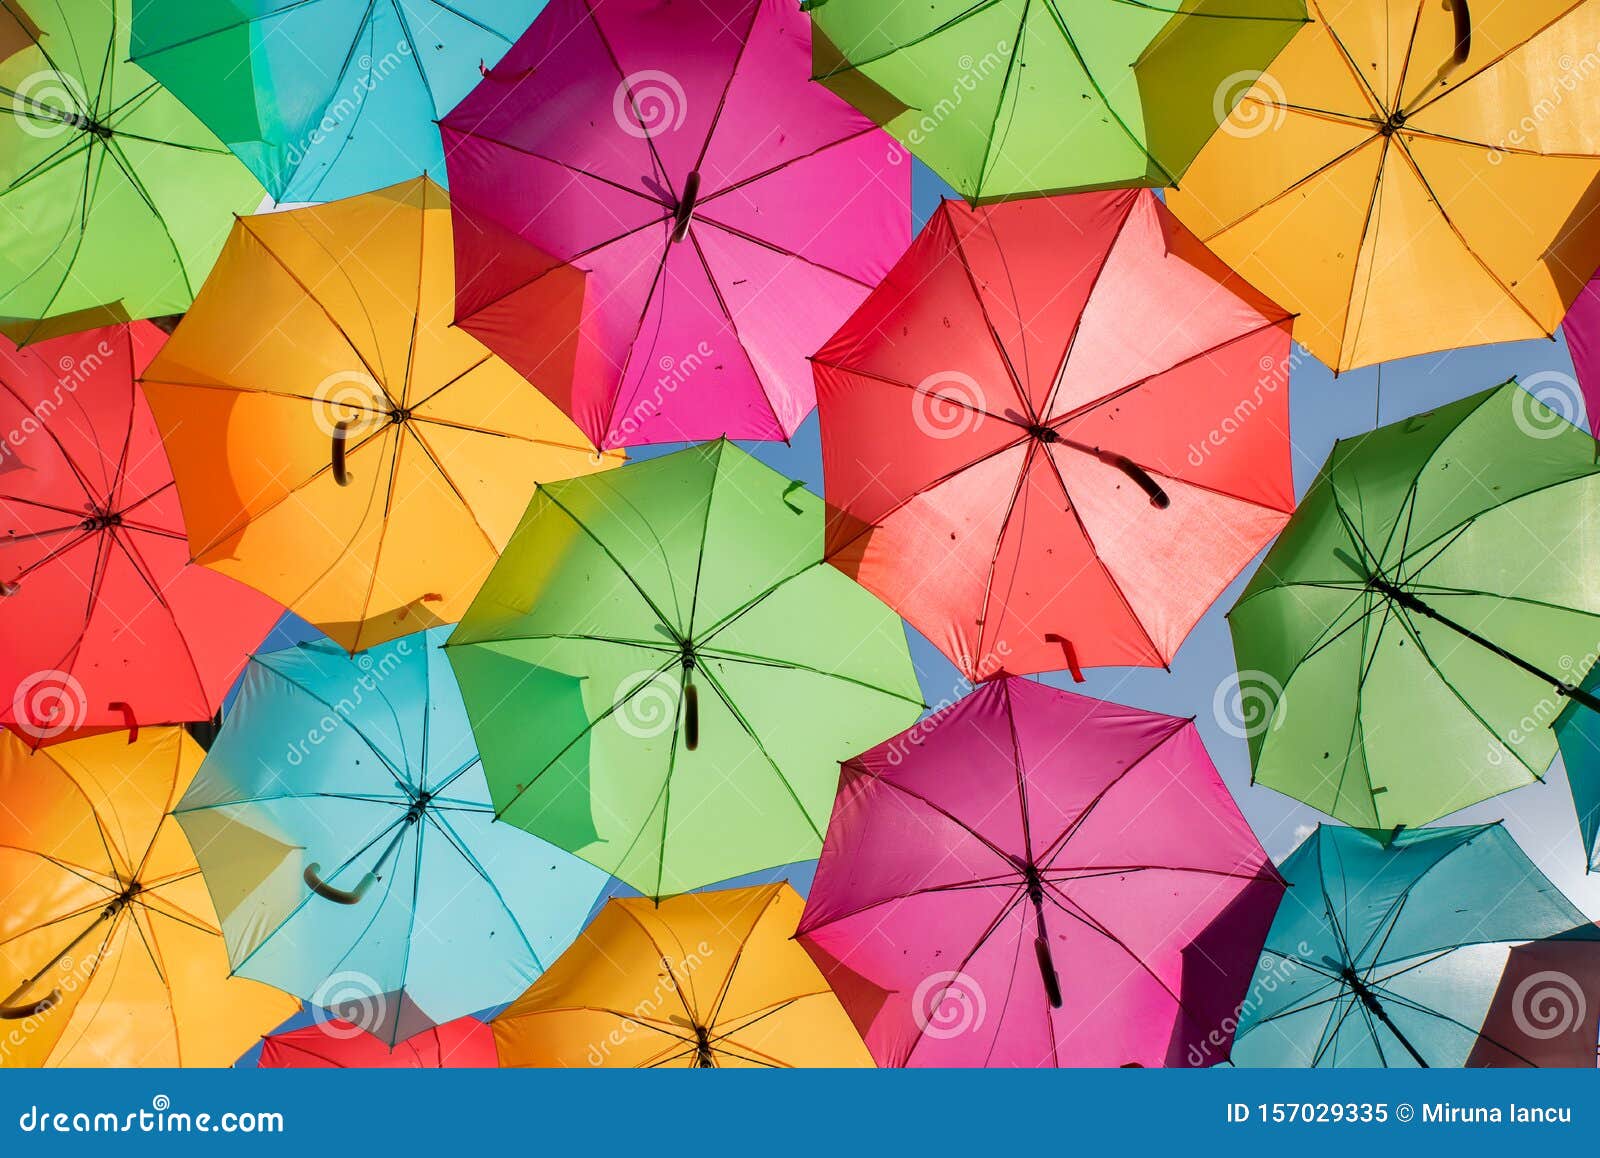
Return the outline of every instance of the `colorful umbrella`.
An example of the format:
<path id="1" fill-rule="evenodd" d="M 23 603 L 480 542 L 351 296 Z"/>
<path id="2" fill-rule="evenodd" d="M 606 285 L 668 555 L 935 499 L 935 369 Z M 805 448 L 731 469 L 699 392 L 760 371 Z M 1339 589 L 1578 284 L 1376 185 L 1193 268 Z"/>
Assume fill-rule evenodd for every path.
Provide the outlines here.
<path id="1" fill-rule="evenodd" d="M 318 0 L 269 0 L 248 4 L 198 4 L 190 0 L 144 0 L 136 8 L 132 40 L 133 58 L 180 98 L 245 162 L 278 202 L 326 201 L 362 193 L 429 171 L 443 173 L 443 155 L 435 121 L 457 103 L 480 78 L 480 66 L 496 63 L 542 5 L 532 0 Z"/>
<path id="2" fill-rule="evenodd" d="M 1600 933 L 1531 863 L 1500 824 L 1381 833 L 1321 824 L 1281 866 L 1289 885 L 1239 1017 L 1233 1061 L 1244 1066 L 1447 1067 L 1464 1065 L 1489 1030 L 1483 1025 L 1506 966 L 1508 943 L 1562 935 L 1580 943 L 1600 940 Z M 1526 1028 L 1492 1044 L 1505 1056 L 1499 1064 L 1535 1064 L 1517 1050 L 1523 1039 L 1548 1030 L 1552 992 L 1538 993 L 1523 994 Z M 1571 1009 L 1557 1016 L 1582 1022 L 1593 1050 L 1597 1010 Z M 1538 981 L 1562 988 L 1555 977 Z"/>
<path id="3" fill-rule="evenodd" d="M 437 1068 L 496 1068 L 498 1064 L 493 1033 L 488 1025 L 473 1018 L 463 1018 L 422 1031 L 391 1047 L 357 1026 L 337 1019 L 322 1021 L 294 1030 L 266 1036 L 258 1062 L 258 1068 L 360 1068 L 364 1069 Z"/>
<path id="4" fill-rule="evenodd" d="M 1600 5 L 1574 2 L 1501 4 L 1391 3 L 1387 0 L 1316 0 L 1308 24 L 1249 90 L 1167 199 L 1174 212 L 1224 260 L 1297 315 L 1296 337 L 1331 368 L 1342 370 L 1436 350 L 1550 335 L 1600 261 L 1600 216 L 1593 213 L 1600 168 L 1600 136 L 1586 100 L 1566 98 L 1561 87 L 1569 62 L 1589 60 L 1600 40 Z"/>
<path id="5" fill-rule="evenodd" d="M 1565 316 L 1562 326 L 1576 376 L 1576 386 L 1582 397 L 1587 424 L 1591 432 L 1600 426 L 1600 276 L 1586 284 Z M 1570 396 L 1570 388 L 1575 384 L 1556 375 L 1554 383 Z M 1575 411 L 1575 398 L 1565 402 L 1565 409 Z M 1555 405 L 1555 391 L 1547 391 L 1547 401 Z M 1576 421 L 1576 414 L 1569 412 L 1566 416 Z"/>
<path id="6" fill-rule="evenodd" d="M 1596 1064 L 1596 1021 L 1600 1014 L 1600 944 L 1582 927 L 1563 936 L 1527 942 L 1509 949 L 1478 1037 L 1463 1065 L 1472 1068 L 1594 1068 Z"/>
<path id="7" fill-rule="evenodd" d="M 1233 1017 L 1284 885 L 1216 773 L 1192 722 L 1081 697 L 1020 678 L 990 682 L 899 736 L 846 763 L 818 872 L 797 935 L 827 976 L 881 1066 L 1198 1066 L 1227 1060 Z"/>
<path id="8" fill-rule="evenodd" d="M 903 153 L 866 118 L 807 78 L 808 23 L 795 4 L 781 0 L 699 0 L 691 5 L 648 0 L 553 0 L 511 52 L 442 123 L 456 216 L 460 323 L 525 374 L 537 369 L 545 350 L 529 323 L 539 318 L 550 253 L 591 274 L 579 368 L 569 391 L 551 395 L 601 447 L 730 437 L 786 440 L 815 405 L 806 359 L 882 276 L 908 241 L 910 168 Z"/>
<path id="9" fill-rule="evenodd" d="M 1553 724 L 1554 737 L 1563 759 L 1565 774 L 1573 797 L 1589 871 L 1600 870 L 1600 713 L 1593 710 L 1584 702 L 1573 700 L 1562 707 Z M 1590 700 L 1600 699 L 1600 668 L 1591 668 L 1580 686 Z M 1592 651 L 1584 660 L 1592 662 L 1595 657 Z"/>
<path id="10" fill-rule="evenodd" d="M 213 715 L 245 660 L 283 612 L 274 602 L 223 576 L 189 564 L 183 519 L 166 456 L 135 377 L 163 338 L 153 326 L 137 322 L 54 339 L 20 350 L 0 338 L 0 483 L 0 713 L 0 721 L 39 743 L 81 728 L 124 728 L 207 719 Z"/>
<path id="11" fill-rule="evenodd" d="M 1572 685 L 1594 664 L 1600 632 L 1600 558 L 1589 546 L 1600 531 L 1600 477 L 1595 440 L 1512 383 L 1338 443 L 1293 518 L 1229 615 L 1255 780 L 1358 827 L 1415 826 L 1542 777 L 1557 749 L 1549 725 L 1567 698 L 1600 710 L 1600 699 Z"/>
<path id="12" fill-rule="evenodd" d="M 403 638 L 351 657 L 328 641 L 252 657 L 239 698 L 175 814 L 193 844 L 219 910 L 234 973 L 275 983 L 393 1046 L 424 1029 L 514 998 L 577 936 L 607 880 L 601 871 L 495 820 L 459 694 L 440 648 L 446 629 Z"/>
<path id="13" fill-rule="evenodd" d="M 438 187 L 422 179 L 325 206 L 244 218 L 237 225 L 203 294 L 145 374 L 145 388 L 177 474 L 195 559 L 273 595 L 352 651 L 459 618 L 515 525 L 536 482 L 614 467 L 621 455 L 603 456 L 542 394 L 469 335 L 449 325 L 454 291 L 447 198 Z M 542 281 L 545 310 L 527 329 L 543 343 L 552 376 L 571 372 L 570 332 L 577 324 L 583 277 L 569 268 Z"/>
<path id="14" fill-rule="evenodd" d="M 822 561 L 823 502 L 727 442 L 717 441 L 602 475 L 543 486 L 447 649 L 462 687 L 499 816 L 583 857 L 651 896 L 670 895 L 748 872 L 816 857 L 838 777 L 838 761 L 913 721 L 922 705 L 902 625 L 883 605 Z M 581 680 L 581 709 L 575 716 L 561 690 Z"/>
<path id="15" fill-rule="evenodd" d="M 166 811 L 191 780 L 202 758 L 199 748 L 175 727 L 75 739 L 32 754 L 16 735 L 0 737 L 0 898 L 0 1067 L 229 1066 L 260 1035 L 293 1015 L 300 1003 L 253 981 L 230 977 L 221 934 L 188 842 Z"/>
<path id="16" fill-rule="evenodd" d="M 814 24 L 814 77 L 876 119 L 972 203 L 1091 187 L 1177 185 L 1184 170 L 1253 81 L 1306 21 L 1305 0 L 1227 0 L 1173 4 L 1137 3 L 1074 4 L 1061 0 L 938 0 L 934 3 L 886 5 L 880 0 L 804 0 Z"/>
<path id="17" fill-rule="evenodd" d="M 814 964 L 792 938 L 804 902 L 788 884 L 779 884 L 673 897 L 657 905 L 644 898 L 612 899 L 578 941 L 530 990 L 494 1019 L 494 1033 L 503 1065 L 510 1067 L 763 1068 L 872 1066 L 871 1057 Z"/>
<path id="18" fill-rule="evenodd" d="M 828 558 L 903 614 L 971 679 L 1093 665 L 1164 665 L 1224 587 L 1285 522 L 1294 504 L 1288 425 L 1289 316 L 1217 261 L 1148 192 L 1127 191 L 1025 201 L 975 210 L 946 201 L 883 284 L 814 359 L 830 520 Z"/>
<path id="19" fill-rule="evenodd" d="M 0 58 L 0 94 L 12 114 L 0 120 L 0 332 L 21 343 L 109 323 L 182 312 L 192 300 L 226 237 L 232 213 L 250 211 L 263 195 L 252 176 L 181 103 L 128 58 L 131 0 L 0 0 L 0 22 L 23 30 L 28 46 Z"/>

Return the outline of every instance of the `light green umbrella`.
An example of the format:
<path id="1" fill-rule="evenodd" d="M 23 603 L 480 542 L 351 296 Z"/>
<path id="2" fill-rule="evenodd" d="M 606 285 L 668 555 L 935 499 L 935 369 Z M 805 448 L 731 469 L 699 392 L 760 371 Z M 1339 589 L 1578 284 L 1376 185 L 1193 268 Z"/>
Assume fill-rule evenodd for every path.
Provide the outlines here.
<path id="1" fill-rule="evenodd" d="M 611 872 L 648 895 L 661 896 L 820 854 L 842 761 L 910 725 L 923 708 L 900 619 L 823 559 L 824 503 L 723 440 L 595 476 L 543 485 L 448 646 L 499 816 Z M 584 713 L 575 720 L 563 694 L 575 676 L 581 682 Z"/>

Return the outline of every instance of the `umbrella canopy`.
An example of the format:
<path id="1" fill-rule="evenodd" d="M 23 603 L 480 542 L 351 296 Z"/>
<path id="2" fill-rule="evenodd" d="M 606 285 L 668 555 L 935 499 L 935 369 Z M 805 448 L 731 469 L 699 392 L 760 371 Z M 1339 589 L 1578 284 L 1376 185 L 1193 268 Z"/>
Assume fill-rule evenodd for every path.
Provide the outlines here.
<path id="1" fill-rule="evenodd" d="M 1293 504 L 1287 389 L 1291 318 L 1210 255 L 1147 191 L 1123 191 L 1024 201 L 975 210 L 944 202 L 892 273 L 814 359 L 830 520 L 828 558 L 894 607 L 973 679 L 1092 665 L 1164 665 L 1225 586 L 1286 521 Z"/>
<path id="2" fill-rule="evenodd" d="M 300 1002 L 254 981 L 230 977 L 225 947 L 189 843 L 166 811 L 191 781 L 203 754 L 180 728 L 144 729 L 135 740 L 125 733 L 85 737 L 31 753 L 16 735 L 0 734 L 0 893 L 6 900 L 0 911 L 0 1067 L 153 1067 L 230 1065 L 262 1034 L 295 1014 Z"/>
<path id="3" fill-rule="evenodd" d="M 881 1066 L 1198 1066 L 1227 1060 L 1233 1017 L 1284 886 L 1217 774 L 1191 721 L 1075 696 L 1029 680 L 996 680 L 845 765 L 839 795 L 798 938 L 822 968 Z"/>
<path id="4" fill-rule="evenodd" d="M 352 651 L 459 618 L 504 544 L 537 482 L 614 467 L 621 455 L 597 455 L 592 444 L 536 388 L 449 321 L 455 295 L 446 194 L 424 178 L 381 191 L 337 203 L 240 219 L 203 294 L 146 372 L 144 386 L 174 466 L 195 559 L 276 597 Z M 529 328 L 543 340 L 552 376 L 571 372 L 570 332 L 577 324 L 583 277 L 569 268 L 543 280 L 545 311 Z"/>
<path id="5" fill-rule="evenodd" d="M 163 339 L 156 327 L 141 323 L 100 328 L 18 349 L 0 338 L 0 428 L 8 432 L 0 450 L 0 648 L 0 721 L 35 741 L 53 740 L 74 729 L 137 726 L 208 719 L 214 714 L 248 655 L 283 613 L 278 604 L 232 580 L 189 563 L 184 523 L 166 454 L 135 377 Z"/>
<path id="6" fill-rule="evenodd" d="M 729 437 L 786 440 L 814 407 L 807 358 L 879 280 L 910 239 L 910 168 L 902 151 L 866 118 L 808 79 L 809 29 L 793 0 L 553 0 L 504 60 L 441 124 L 456 211 L 460 323 L 525 374 L 537 368 L 545 352 L 528 322 L 539 317 L 549 254 L 590 271 L 579 371 L 566 394 L 551 394 L 598 445 L 609 446 Z"/>
<path id="7" fill-rule="evenodd" d="M 1255 779 L 1357 827 L 1415 826 L 1542 777 L 1557 750 L 1550 724 L 1568 698 L 1600 710 L 1600 699 L 1571 685 L 1594 664 L 1600 632 L 1600 561 L 1589 545 L 1600 531 L 1600 474 L 1594 440 L 1512 382 L 1337 444 L 1293 519 L 1229 614 Z"/>
<path id="8" fill-rule="evenodd" d="M 1594 1068 L 1596 1064 L 1596 1022 L 1600 1015 L 1600 949 L 1587 924 L 1560 937 L 1527 942 L 1510 948 L 1477 1040 L 1464 1064 L 1470 1068 Z"/>
<path id="9" fill-rule="evenodd" d="M 261 201 L 262 189 L 249 172 L 178 100 L 129 59 L 131 0 L 0 0 L 0 46 L 25 38 L 26 46 L 0 57 L 0 93 L 13 113 L 0 121 L 0 331 L 19 343 L 114 322 L 179 313 L 189 305 L 222 245 L 235 212 L 248 212 Z"/>
<path id="10" fill-rule="evenodd" d="M 816 857 L 837 781 L 838 761 L 910 723 L 923 707 L 902 624 L 887 608 L 822 561 L 823 502 L 727 442 L 717 441 L 602 475 L 543 486 L 447 649 L 462 687 L 499 816 L 583 857 L 651 896 L 665 896 L 756 870 Z M 575 717 L 560 689 L 581 680 L 581 710 Z"/>
<path id="11" fill-rule="evenodd" d="M 1073 189 L 1173 185 L 1246 89 L 1306 21 L 1305 0 L 1226 0 L 1175 4 L 944 0 L 911 5 L 885 5 L 879 0 L 804 0 L 814 24 L 814 77 L 873 117 L 972 203 Z"/>
<path id="12" fill-rule="evenodd" d="M 1391 3 L 1387 0 L 1320 0 L 1309 7 L 1315 17 L 1257 80 L 1167 199 L 1174 212 L 1222 258 L 1297 315 L 1296 338 L 1335 371 L 1461 346 L 1549 336 L 1600 261 L 1600 215 L 1593 213 L 1600 168 L 1600 128 L 1584 100 L 1564 99 L 1561 86 L 1567 63 L 1586 60 L 1600 41 L 1600 6 L 1575 0 L 1509 4 Z"/>
<path id="13" fill-rule="evenodd" d="M 1591 432 L 1600 426 L 1600 276 L 1586 284 L 1565 316 L 1562 326 L 1576 376 L 1576 386 L 1582 397 L 1587 424 Z M 1558 376 L 1551 383 L 1568 391 L 1575 384 Z M 1575 399 L 1566 404 L 1572 410 L 1576 410 Z M 1575 413 L 1568 413 L 1568 417 L 1576 420 Z"/>
<path id="14" fill-rule="evenodd" d="M 494 1032 L 503 1066 L 529 1067 L 731 1068 L 870 1067 L 872 1059 L 815 965 L 792 939 L 804 902 L 787 883 L 681 896 L 655 904 L 644 898 L 611 899 L 580 939 L 530 990 L 494 1019 Z"/>
<path id="15" fill-rule="evenodd" d="M 132 40 L 133 59 L 182 100 L 250 169 L 278 202 L 327 201 L 366 192 L 427 172 L 442 173 L 444 159 L 435 120 L 453 107 L 480 78 L 480 66 L 498 61 L 542 5 L 526 0 L 318 0 L 266 0 L 248 4 L 197 4 L 190 0 L 144 0 L 136 9 Z"/>
<path id="16" fill-rule="evenodd" d="M 1598 931 L 1525 856 L 1500 824 L 1380 833 L 1323 824 L 1282 864 L 1289 885 L 1240 1015 L 1233 1059 L 1244 1066 L 1451 1067 L 1464 1065 L 1491 1029 L 1484 1023 L 1506 968 L 1508 943 L 1564 935 L 1582 943 L 1600 940 Z M 1492 1041 L 1504 1064 L 1537 1064 L 1517 1048 L 1545 1028 L 1544 998 L 1528 993 L 1524 1019 L 1536 1029 Z M 1584 1022 L 1592 1053 L 1597 1009 L 1568 1011 Z"/>
<path id="17" fill-rule="evenodd" d="M 258 1063 L 258 1068 L 496 1068 L 498 1064 L 493 1033 L 487 1024 L 469 1016 L 418 1033 L 391 1047 L 354 1024 L 334 1019 L 265 1037 Z"/>
<path id="18" fill-rule="evenodd" d="M 424 1029 L 514 998 L 573 940 L 607 882 L 604 872 L 495 820 L 458 691 L 440 647 L 447 631 L 440 629 L 390 642 L 353 658 L 329 642 L 315 642 L 252 658 L 237 702 L 175 814 L 194 846 L 218 908 L 235 974 L 270 981 L 392 1045 Z"/>
<path id="19" fill-rule="evenodd" d="M 1563 761 L 1565 773 L 1573 798 L 1590 872 L 1600 870 L 1600 714 L 1577 700 L 1563 706 L 1553 725 L 1554 734 Z M 1581 689 L 1591 697 L 1600 697 L 1600 669 L 1591 668 Z"/>

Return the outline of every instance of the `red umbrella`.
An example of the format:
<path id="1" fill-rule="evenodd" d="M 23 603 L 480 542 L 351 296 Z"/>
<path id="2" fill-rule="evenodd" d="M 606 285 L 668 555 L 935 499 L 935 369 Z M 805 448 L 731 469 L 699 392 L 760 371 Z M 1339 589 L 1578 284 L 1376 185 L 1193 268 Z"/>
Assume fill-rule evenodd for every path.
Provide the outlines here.
<path id="1" fill-rule="evenodd" d="M 230 579 L 191 564 L 177 493 L 155 424 L 135 380 L 165 337 L 153 325 L 138 323 L 91 330 L 18 349 L 0 338 L 0 637 L 0 722 L 41 743 L 73 730 L 189 722 L 211 718 L 251 650 L 260 642 L 283 611 L 275 602 Z"/>
<path id="2" fill-rule="evenodd" d="M 886 279 L 813 360 L 819 402 L 832 562 L 894 607 L 973 679 L 1093 665 L 1165 665 L 1220 591 L 1284 524 L 1293 506 L 1287 388 L 1291 317 L 1222 264 L 1147 190 L 1032 199 L 979 208 L 946 201 Z"/>
<path id="3" fill-rule="evenodd" d="M 335 1019 L 264 1037 L 259 1068 L 499 1068 L 492 1028 L 474 1018 L 465 1017 L 423 1031 L 393 1046 L 352 1024 Z"/>

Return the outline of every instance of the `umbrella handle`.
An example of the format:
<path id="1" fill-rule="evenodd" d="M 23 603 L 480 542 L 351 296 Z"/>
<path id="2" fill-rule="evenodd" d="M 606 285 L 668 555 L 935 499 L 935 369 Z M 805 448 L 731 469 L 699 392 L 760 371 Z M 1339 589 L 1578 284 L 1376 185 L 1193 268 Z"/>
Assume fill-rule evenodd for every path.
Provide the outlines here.
<path id="1" fill-rule="evenodd" d="M 1107 451 L 1096 451 L 1097 457 L 1104 463 L 1118 469 L 1138 485 L 1147 495 L 1152 506 L 1158 509 L 1167 509 L 1170 505 L 1170 498 L 1164 490 L 1149 473 L 1126 456 Z"/>
<path id="2" fill-rule="evenodd" d="M 340 421 L 336 425 L 332 434 L 331 459 L 331 469 L 334 480 L 340 487 L 349 486 L 350 478 L 346 469 L 346 447 L 349 425 L 348 421 Z"/>
<path id="3" fill-rule="evenodd" d="M 0 1020 L 24 1020 L 46 1012 L 61 1000 L 61 993 L 59 989 L 52 989 L 45 997 L 38 1001 L 27 1005 L 0 1005 Z"/>
<path id="4" fill-rule="evenodd" d="M 1075 683 L 1085 683 L 1085 678 L 1079 664 L 1074 646 L 1069 639 L 1057 633 L 1046 633 L 1043 638 L 1046 642 L 1058 644 L 1062 649 L 1067 667 Z"/>
<path id="5" fill-rule="evenodd" d="M 1058 977 L 1053 962 L 1052 954 L 1047 938 L 1039 935 L 1035 940 L 1036 956 L 1047 997 L 1052 1008 L 1061 1008 L 1063 1002 Z"/>
<path id="6" fill-rule="evenodd" d="M 685 721 L 684 726 L 685 746 L 688 751 L 696 751 L 699 741 L 699 725 L 698 692 L 693 682 L 691 671 L 686 671 L 684 686 Z"/>
<path id="7" fill-rule="evenodd" d="M 354 905 L 360 902 L 377 878 L 375 874 L 370 872 L 365 874 L 353 890 L 343 890 L 328 884 L 319 876 L 320 864 L 313 862 L 306 867 L 303 873 L 304 882 L 315 894 L 334 903 L 345 905 Z"/>
<path id="8" fill-rule="evenodd" d="M 129 703 L 122 701 L 111 701 L 108 706 L 112 710 L 119 711 L 123 718 L 125 729 L 128 733 L 128 744 L 136 744 L 139 733 L 139 724 L 132 707 Z"/>
<path id="9" fill-rule="evenodd" d="M 698 170 L 688 173 L 684 192 L 674 212 L 674 228 L 672 236 L 672 242 L 682 242 L 687 237 L 700 189 L 701 179 Z"/>
<path id="10" fill-rule="evenodd" d="M 1466 62 L 1471 53 L 1472 39 L 1471 18 L 1467 0 L 1446 0 L 1446 5 L 1451 11 L 1454 17 L 1455 37 L 1453 56 L 1453 64 L 1458 66 Z"/>

